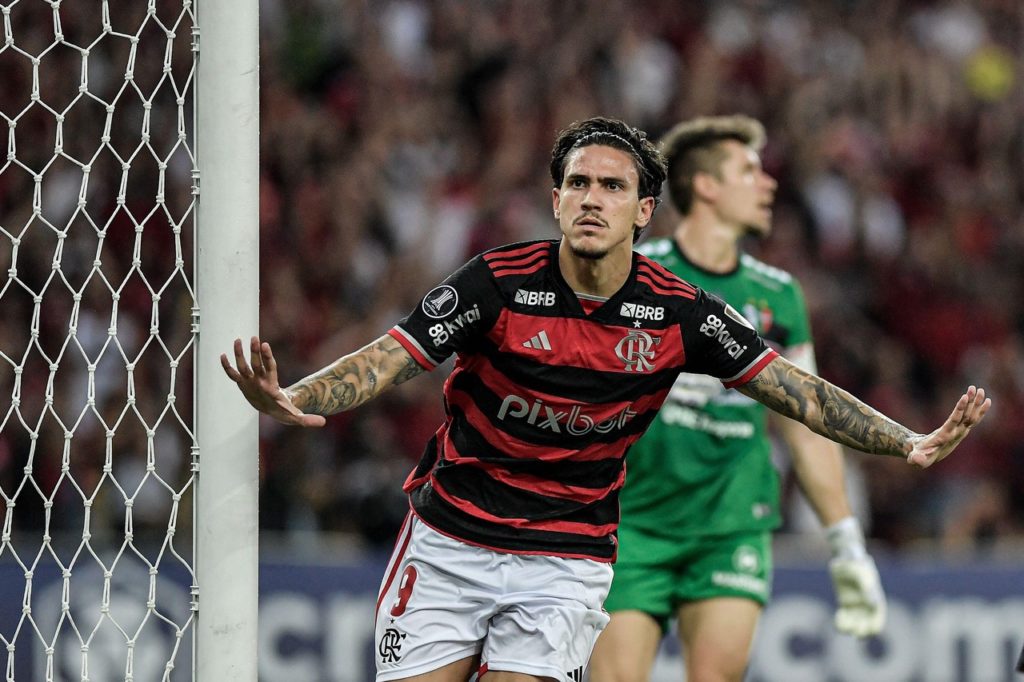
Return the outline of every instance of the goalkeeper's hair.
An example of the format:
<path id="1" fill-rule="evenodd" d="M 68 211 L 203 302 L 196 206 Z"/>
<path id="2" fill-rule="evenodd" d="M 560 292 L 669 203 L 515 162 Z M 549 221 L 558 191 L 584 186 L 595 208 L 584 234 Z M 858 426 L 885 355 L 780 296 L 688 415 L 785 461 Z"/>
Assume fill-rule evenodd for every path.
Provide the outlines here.
<path id="1" fill-rule="evenodd" d="M 740 114 L 728 116 L 700 117 L 679 123 L 661 138 L 660 147 L 667 161 L 668 192 L 672 202 L 679 212 L 685 215 L 691 210 L 693 201 L 693 180 L 697 173 L 705 173 L 721 179 L 721 166 L 726 157 L 726 152 L 721 143 L 728 140 L 733 140 L 759 151 L 763 148 L 766 138 L 765 130 L 762 124 L 754 118 Z"/>

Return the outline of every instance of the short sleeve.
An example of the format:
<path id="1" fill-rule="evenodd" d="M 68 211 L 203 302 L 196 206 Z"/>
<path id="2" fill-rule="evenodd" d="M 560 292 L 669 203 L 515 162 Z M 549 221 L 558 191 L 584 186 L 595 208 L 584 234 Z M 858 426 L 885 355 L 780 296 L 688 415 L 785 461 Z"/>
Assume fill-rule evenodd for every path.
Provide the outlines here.
<path id="1" fill-rule="evenodd" d="M 494 324 L 502 307 L 502 298 L 489 269 L 481 258 L 477 256 L 424 295 L 418 305 L 388 332 L 413 356 L 420 365 L 429 370 L 444 362 L 450 355 L 472 349 L 476 343 Z"/>
<path id="2" fill-rule="evenodd" d="M 769 362 L 778 356 L 736 310 L 719 298 L 703 290 L 699 290 L 690 320 L 680 326 L 686 351 L 685 372 L 711 375 L 720 379 L 726 388 L 731 388 L 744 384 L 759 373 Z"/>

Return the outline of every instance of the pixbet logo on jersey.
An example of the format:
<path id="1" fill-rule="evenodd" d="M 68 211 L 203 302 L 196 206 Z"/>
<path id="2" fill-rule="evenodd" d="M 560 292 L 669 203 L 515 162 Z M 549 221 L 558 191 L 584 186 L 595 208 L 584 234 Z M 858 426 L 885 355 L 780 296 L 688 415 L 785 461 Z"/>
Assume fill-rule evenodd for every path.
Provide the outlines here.
<path id="1" fill-rule="evenodd" d="M 709 337 L 716 339 L 723 347 L 728 355 L 733 358 L 736 358 L 746 350 L 748 346 L 739 344 L 731 335 L 725 325 L 724 321 L 712 313 L 707 317 L 705 322 L 701 324 L 699 331 Z"/>
<path id="2" fill-rule="evenodd" d="M 595 423 L 593 418 L 583 413 L 580 405 L 574 404 L 567 410 L 557 410 L 548 405 L 541 399 L 535 398 L 532 403 L 527 399 L 510 393 L 505 397 L 498 411 L 498 418 L 503 421 L 507 418 L 525 418 L 526 422 L 532 426 L 556 433 L 563 433 L 563 429 L 571 435 L 579 436 L 595 431 L 599 433 L 607 433 L 615 429 L 620 429 L 637 414 L 627 406 L 610 418 Z"/>

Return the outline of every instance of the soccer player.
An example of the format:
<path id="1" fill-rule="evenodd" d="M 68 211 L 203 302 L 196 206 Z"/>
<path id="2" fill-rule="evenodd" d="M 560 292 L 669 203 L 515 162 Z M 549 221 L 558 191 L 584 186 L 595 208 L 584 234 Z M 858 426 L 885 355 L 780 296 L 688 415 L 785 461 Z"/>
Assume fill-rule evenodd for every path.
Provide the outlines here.
<path id="1" fill-rule="evenodd" d="M 681 374 L 648 431 L 629 451 L 627 483 L 620 497 L 619 552 L 613 584 L 605 605 L 612 619 L 599 639 L 592 661 L 592 682 L 636 682 L 648 680 L 661 638 L 675 616 L 689 682 L 740 681 L 746 669 L 757 622 L 769 595 L 772 575 L 771 531 L 780 525 L 778 476 L 772 463 L 766 416 L 789 447 L 798 483 L 826 529 L 833 556 L 830 569 L 839 605 L 835 621 L 839 631 L 860 636 L 879 633 L 885 621 L 885 599 L 874 562 L 866 552 L 862 530 L 850 511 L 845 491 L 841 448 L 791 419 L 767 412 L 762 405 L 707 375 Z M 741 238 L 769 234 L 776 181 L 762 169 L 759 154 L 766 137 L 761 123 L 746 116 L 701 117 L 675 126 L 661 142 L 668 166 L 668 193 L 682 216 L 672 236 L 647 242 L 638 250 L 686 281 L 716 295 L 737 308 L 765 339 L 793 364 L 812 374 L 816 371 L 807 312 L 799 284 L 787 273 L 741 252 Z"/>
<path id="2" fill-rule="evenodd" d="M 381 585 L 375 625 L 377 681 L 462 682 L 478 671 L 484 682 L 527 682 L 544 678 L 578 682 L 607 616 L 601 607 L 611 582 L 624 454 L 650 423 L 681 370 L 710 375 L 833 438 L 866 451 L 897 456 L 924 468 L 948 455 L 989 408 L 983 391 L 969 388 L 942 427 L 925 436 L 913 432 L 777 355 L 733 309 L 632 250 L 633 238 L 650 222 L 665 173 L 664 159 L 643 133 L 617 120 L 598 118 L 571 125 L 558 136 L 551 159 L 553 213 L 561 228 L 561 239 L 507 245 L 475 257 L 427 294 L 411 313 L 374 342 L 282 390 L 270 345 L 252 337 L 247 358 L 240 340 L 234 343 L 234 365 L 223 355 L 222 366 L 254 408 L 288 425 L 323 426 L 326 415 L 353 408 L 457 354 L 456 364 L 444 387 L 445 418 L 405 485 L 412 507 Z"/>

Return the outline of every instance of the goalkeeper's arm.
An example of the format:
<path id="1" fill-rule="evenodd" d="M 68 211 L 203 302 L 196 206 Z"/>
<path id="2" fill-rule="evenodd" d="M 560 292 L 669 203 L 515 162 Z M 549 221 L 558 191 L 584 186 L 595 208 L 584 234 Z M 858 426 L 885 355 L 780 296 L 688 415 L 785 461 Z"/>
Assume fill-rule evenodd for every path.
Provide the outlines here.
<path id="1" fill-rule="evenodd" d="M 834 622 L 840 632 L 861 636 L 877 634 L 884 626 L 886 615 L 886 602 L 875 563 L 866 550 L 860 524 L 851 513 L 845 489 L 843 470 L 843 455 L 839 445 L 812 432 L 801 424 L 790 419 L 779 417 L 776 424 L 789 448 L 797 481 L 826 531 L 832 553 L 829 568 L 838 604 Z"/>

